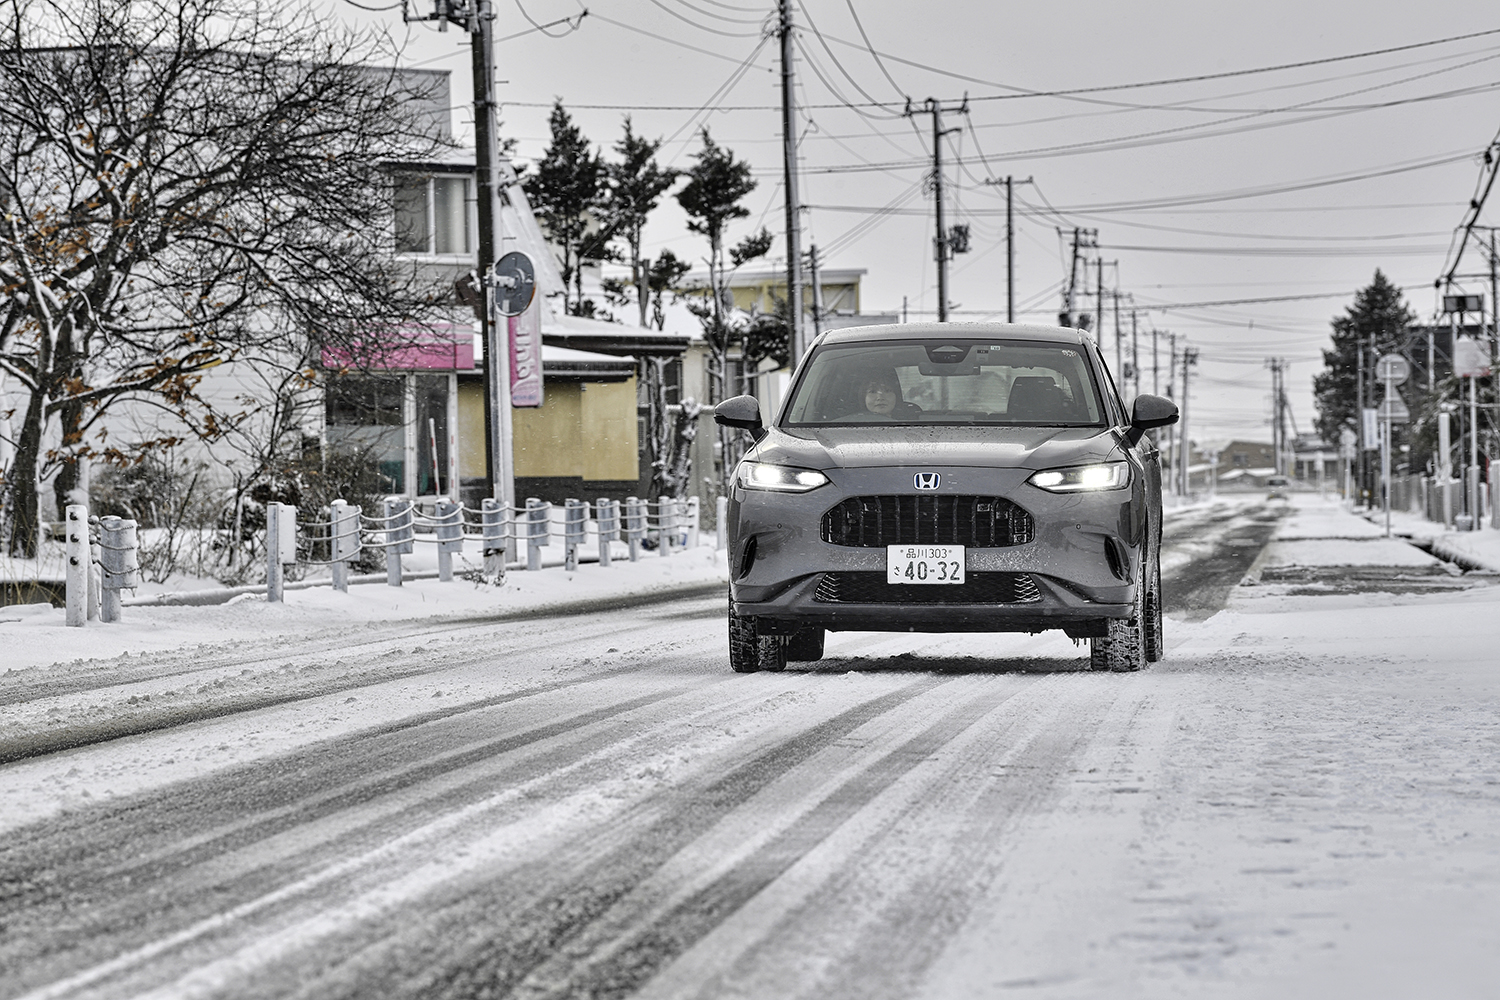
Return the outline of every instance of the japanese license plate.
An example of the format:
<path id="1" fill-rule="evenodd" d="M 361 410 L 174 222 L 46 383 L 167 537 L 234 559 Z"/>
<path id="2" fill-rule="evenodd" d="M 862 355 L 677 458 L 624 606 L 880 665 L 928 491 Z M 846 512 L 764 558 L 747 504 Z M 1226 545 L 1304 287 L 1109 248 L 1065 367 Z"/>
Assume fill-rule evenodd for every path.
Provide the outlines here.
<path id="1" fill-rule="evenodd" d="M 951 584 L 960 585 L 965 582 L 965 551 L 962 545 L 888 545 L 887 550 L 887 583 L 892 584 Z"/>

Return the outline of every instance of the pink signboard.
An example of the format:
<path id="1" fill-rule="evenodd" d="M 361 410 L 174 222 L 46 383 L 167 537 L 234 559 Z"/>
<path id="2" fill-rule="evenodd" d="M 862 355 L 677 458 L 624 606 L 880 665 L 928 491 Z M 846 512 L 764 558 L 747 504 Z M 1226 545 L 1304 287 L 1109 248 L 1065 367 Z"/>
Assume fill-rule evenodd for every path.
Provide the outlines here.
<path id="1" fill-rule="evenodd" d="M 536 297 L 521 315 L 508 318 L 510 353 L 511 402 L 513 407 L 541 407 L 543 400 L 542 344 L 540 322 L 540 297 Z"/>
<path id="2" fill-rule="evenodd" d="M 326 348 L 322 351 L 322 364 L 329 369 L 350 367 L 389 370 L 473 370 L 475 366 L 473 329 L 468 325 L 438 322 L 419 326 L 413 325 L 392 328 L 383 332 L 371 332 L 350 347 Z"/>

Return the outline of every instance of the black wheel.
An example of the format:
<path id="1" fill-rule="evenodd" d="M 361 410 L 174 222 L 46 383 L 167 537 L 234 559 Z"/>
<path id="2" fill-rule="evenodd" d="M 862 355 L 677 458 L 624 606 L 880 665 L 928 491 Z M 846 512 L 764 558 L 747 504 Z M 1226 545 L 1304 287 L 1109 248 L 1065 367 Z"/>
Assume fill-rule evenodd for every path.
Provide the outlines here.
<path id="1" fill-rule="evenodd" d="M 732 598 L 729 603 L 728 622 L 729 656 L 731 668 L 736 672 L 754 672 L 760 669 L 754 620 L 736 615 Z"/>
<path id="2" fill-rule="evenodd" d="M 787 640 L 786 647 L 786 657 L 787 661 L 804 662 L 816 661 L 823 658 L 826 632 L 822 627 L 810 627 L 800 629 Z"/>
<path id="3" fill-rule="evenodd" d="M 1145 567 L 1139 566 L 1136 573 L 1135 597 L 1130 617 L 1125 619 L 1110 619 L 1107 623 L 1108 636 L 1091 639 L 1090 669 L 1123 672 L 1140 671 L 1145 665 L 1146 604 Z"/>
<path id="4" fill-rule="evenodd" d="M 1162 593 L 1159 548 L 1153 555 L 1144 607 L 1145 620 L 1144 643 L 1144 655 L 1147 663 L 1159 662 L 1164 656 Z"/>
<path id="5" fill-rule="evenodd" d="M 759 635 L 754 617 L 740 616 L 734 611 L 732 596 L 729 603 L 728 624 L 730 665 L 733 671 L 744 673 L 764 670 L 776 672 L 784 670 L 787 662 L 786 638 L 775 635 Z"/>

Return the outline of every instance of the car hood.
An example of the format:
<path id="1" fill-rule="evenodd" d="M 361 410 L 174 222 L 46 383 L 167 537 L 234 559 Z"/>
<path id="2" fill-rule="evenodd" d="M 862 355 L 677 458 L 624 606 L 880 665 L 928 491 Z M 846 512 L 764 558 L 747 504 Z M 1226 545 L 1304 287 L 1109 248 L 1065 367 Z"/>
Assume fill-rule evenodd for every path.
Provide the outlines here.
<path id="1" fill-rule="evenodd" d="M 1029 427 L 963 427 L 927 426 L 770 429 L 751 454 L 758 461 L 815 469 L 926 466 L 1040 469 L 1105 460 L 1114 452 L 1118 458 L 1119 440 L 1113 429 L 1093 427 L 1073 428 Z"/>

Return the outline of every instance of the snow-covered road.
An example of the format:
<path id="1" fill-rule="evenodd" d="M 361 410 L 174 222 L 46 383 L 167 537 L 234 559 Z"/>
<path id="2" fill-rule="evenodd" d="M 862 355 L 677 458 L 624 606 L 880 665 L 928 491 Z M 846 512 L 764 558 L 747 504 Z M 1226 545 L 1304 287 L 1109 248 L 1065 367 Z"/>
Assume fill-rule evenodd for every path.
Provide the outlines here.
<path id="1" fill-rule="evenodd" d="M 674 599 L 590 597 L 569 613 L 373 622 L 337 633 L 287 609 L 248 604 L 215 611 L 236 629 L 281 629 L 279 636 L 68 662 L 26 647 L 42 630 L 0 624 L 22 663 L 0 676 L 0 997 L 1103 997 L 1495 997 L 1500 961 L 1500 586 L 1453 570 L 1311 496 L 1286 507 L 1229 499 L 1174 512 L 1165 556 L 1168 658 L 1139 676 L 1086 673 L 1084 649 L 1059 636 L 831 634 L 826 660 L 781 674 L 732 675 L 726 662 L 722 589 L 681 579 Z"/>

